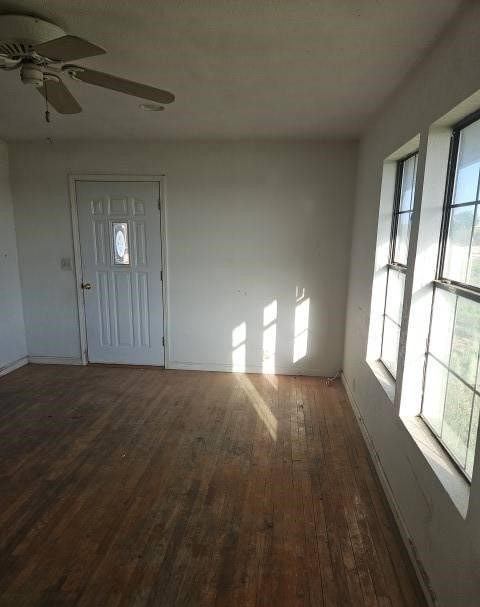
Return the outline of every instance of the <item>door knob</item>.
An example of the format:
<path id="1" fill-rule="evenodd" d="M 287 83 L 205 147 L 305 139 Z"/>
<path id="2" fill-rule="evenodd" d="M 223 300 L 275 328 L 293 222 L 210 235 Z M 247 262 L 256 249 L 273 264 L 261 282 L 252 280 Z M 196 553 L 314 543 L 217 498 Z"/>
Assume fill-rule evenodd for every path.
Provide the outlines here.
<path id="1" fill-rule="evenodd" d="M 90 290 L 92 287 L 91 283 L 87 282 L 88 283 L 83 283 L 82 281 L 81 286 L 81 288 L 85 290 Z"/>

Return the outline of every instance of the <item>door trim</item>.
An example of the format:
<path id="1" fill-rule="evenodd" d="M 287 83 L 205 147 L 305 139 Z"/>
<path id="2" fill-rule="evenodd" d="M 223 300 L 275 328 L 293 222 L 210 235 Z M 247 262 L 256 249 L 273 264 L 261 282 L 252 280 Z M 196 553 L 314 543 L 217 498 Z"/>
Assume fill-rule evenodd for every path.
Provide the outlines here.
<path id="1" fill-rule="evenodd" d="M 164 357 L 164 367 L 169 369 L 169 365 L 168 312 L 168 292 L 167 288 L 168 272 L 166 210 L 167 203 L 166 198 L 166 176 L 162 174 L 158 175 L 102 174 L 90 173 L 86 174 L 69 174 L 68 179 L 73 243 L 75 284 L 76 288 L 80 343 L 81 361 L 84 366 L 88 363 L 88 351 L 86 321 L 83 293 L 81 288 L 82 278 L 82 266 L 76 183 L 84 181 L 97 182 L 155 182 L 159 183 L 160 229 L 163 280 L 162 281 L 163 313 Z"/>

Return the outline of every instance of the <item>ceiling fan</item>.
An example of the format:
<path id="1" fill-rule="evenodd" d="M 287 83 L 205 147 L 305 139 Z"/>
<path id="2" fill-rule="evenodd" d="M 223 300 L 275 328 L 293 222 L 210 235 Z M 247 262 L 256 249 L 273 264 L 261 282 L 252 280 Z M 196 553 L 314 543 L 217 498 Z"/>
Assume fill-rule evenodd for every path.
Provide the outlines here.
<path id="1" fill-rule="evenodd" d="M 67 34 L 58 26 L 38 18 L 24 15 L 0 15 L 0 70 L 20 70 L 21 81 L 36 88 L 45 99 L 47 103 L 46 117 L 49 122 L 48 103 L 60 114 L 75 114 L 82 111 L 81 107 L 65 85 L 60 76 L 65 73 L 72 79 L 140 98 L 163 105 L 174 102 L 175 96 L 170 92 L 69 63 L 77 60 L 104 54 L 104 49 L 79 37 Z"/>

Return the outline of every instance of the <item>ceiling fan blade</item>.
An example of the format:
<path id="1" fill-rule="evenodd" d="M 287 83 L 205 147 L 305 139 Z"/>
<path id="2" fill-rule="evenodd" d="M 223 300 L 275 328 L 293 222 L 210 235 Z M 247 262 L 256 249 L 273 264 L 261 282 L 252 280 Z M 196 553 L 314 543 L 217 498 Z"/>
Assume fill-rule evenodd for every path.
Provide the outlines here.
<path id="1" fill-rule="evenodd" d="M 122 93 L 144 99 L 153 101 L 163 105 L 171 103 L 175 100 L 175 96 L 170 92 L 160 89 L 114 76 L 109 74 L 77 66 L 67 65 L 62 68 L 74 78 L 90 84 L 109 89 Z"/>
<path id="2" fill-rule="evenodd" d="M 11 70 L 18 69 L 20 68 L 22 63 L 21 60 L 15 61 L 17 60 L 12 60 L 7 57 L 0 55 L 0 69 L 3 70 Z"/>
<path id="3" fill-rule="evenodd" d="M 42 87 L 36 88 L 40 93 L 57 112 L 61 114 L 73 114 L 80 113 L 82 110 L 80 105 L 60 79 L 45 79 Z"/>
<path id="4" fill-rule="evenodd" d="M 57 61 L 70 61 L 94 56 L 106 53 L 106 51 L 100 47 L 91 43 L 86 40 L 76 36 L 70 35 L 66 35 L 35 46 L 35 51 L 40 55 L 49 59 Z"/>

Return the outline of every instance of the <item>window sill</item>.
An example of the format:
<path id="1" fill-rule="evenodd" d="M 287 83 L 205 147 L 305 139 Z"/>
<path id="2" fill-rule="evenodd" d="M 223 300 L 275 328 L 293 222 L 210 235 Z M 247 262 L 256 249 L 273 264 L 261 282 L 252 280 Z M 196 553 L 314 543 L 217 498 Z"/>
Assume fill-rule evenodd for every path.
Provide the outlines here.
<path id="1" fill-rule="evenodd" d="M 456 467 L 438 443 L 424 422 L 418 417 L 400 417 L 401 421 L 413 440 L 420 450 L 462 517 L 465 519 L 467 515 L 470 493 L 470 486 L 464 476 Z"/>
<path id="2" fill-rule="evenodd" d="M 395 396 L 396 384 L 394 380 L 383 364 L 380 360 L 367 360 L 368 365 L 378 381 L 384 390 L 387 396 L 392 403 L 393 404 Z"/>

